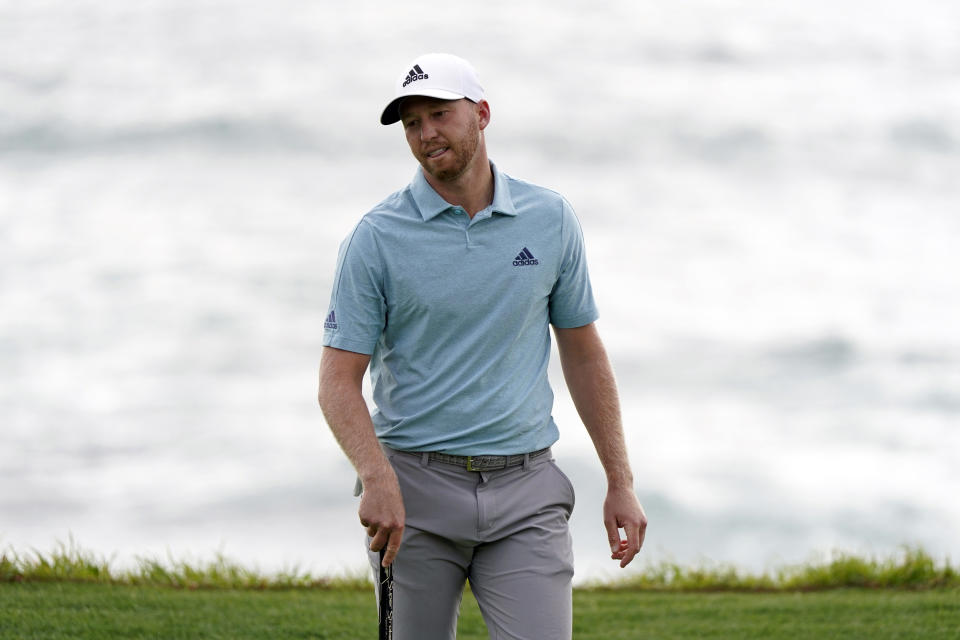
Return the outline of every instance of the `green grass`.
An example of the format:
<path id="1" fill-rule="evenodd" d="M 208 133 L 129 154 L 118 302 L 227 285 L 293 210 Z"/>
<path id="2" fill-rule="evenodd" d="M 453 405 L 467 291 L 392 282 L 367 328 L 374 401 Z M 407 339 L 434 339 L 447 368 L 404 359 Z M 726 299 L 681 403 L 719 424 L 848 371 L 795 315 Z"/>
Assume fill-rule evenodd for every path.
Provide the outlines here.
<path id="1" fill-rule="evenodd" d="M 899 555 L 887 558 L 866 558 L 850 554 L 836 553 L 819 561 L 780 568 L 772 572 L 756 574 L 741 571 L 731 566 L 682 567 L 671 563 L 663 563 L 648 567 L 641 573 L 610 583 L 590 583 L 587 588 L 602 590 L 630 590 L 687 592 L 700 591 L 784 592 L 809 591 L 844 588 L 895 589 L 926 590 L 960 588 L 960 572 L 947 562 L 939 564 L 925 550 L 914 548 L 904 548 Z"/>
<path id="2" fill-rule="evenodd" d="M 294 570 L 268 575 L 244 568 L 222 557 L 206 564 L 141 558 L 134 569 L 121 570 L 70 542 L 49 553 L 4 551 L 0 555 L 0 639 L 211 639 L 376 638 L 376 616 L 372 585 L 364 575 L 319 578 Z M 588 585 L 574 591 L 574 637 L 580 640 L 655 638 L 870 638 L 960 638 L 960 577 L 949 563 L 939 564 L 920 549 L 905 549 L 894 557 L 879 560 L 837 553 L 822 560 L 758 575 L 723 566 L 685 568 L 670 564 L 654 565 L 626 580 Z M 487 633 L 474 598 L 466 592 L 457 636 L 461 640 L 486 639 Z"/>
<path id="3" fill-rule="evenodd" d="M 858 588 L 927 590 L 932 589 L 960 589 L 960 572 L 948 562 L 939 563 L 923 549 L 905 547 L 899 554 L 886 558 L 866 558 L 850 554 L 835 553 L 820 560 L 758 574 L 747 573 L 731 566 L 715 566 L 685 567 L 671 563 L 652 565 L 628 578 L 615 581 L 588 583 L 582 587 L 586 590 L 700 592 L 717 591 L 776 592 L 810 591 L 854 587 Z M 267 574 L 252 570 L 221 556 L 210 562 L 197 564 L 174 559 L 138 558 L 135 569 L 115 570 L 108 560 L 80 548 L 72 539 L 69 544 L 60 543 L 54 551 L 21 553 L 9 548 L 0 553 L 0 582 L 65 581 L 134 586 L 157 586 L 188 589 L 246 589 L 267 590 L 312 589 L 367 590 L 370 586 L 368 574 L 317 577 L 296 569 Z"/>
<path id="4" fill-rule="evenodd" d="M 283 640 L 288 639 L 371 639 L 376 637 L 376 617 L 372 590 L 334 589 L 244 590 L 224 589 L 188 590 L 163 587 L 54 582 L 0 583 L 0 638 L 24 640 L 177 639 Z M 802 593 L 682 593 L 576 590 L 574 598 L 574 637 L 581 640 L 704 638 L 744 639 L 829 638 L 893 638 L 954 639 L 960 637 L 960 594 L 952 590 L 923 591 L 843 589 Z M 459 640 L 479 640 L 488 638 L 476 605 L 469 593 L 465 598 L 458 634 Z"/>
<path id="5" fill-rule="evenodd" d="M 118 570 L 112 567 L 109 561 L 81 548 L 71 540 L 69 544 L 60 544 L 53 552 L 47 553 L 35 550 L 24 554 L 9 548 L 0 554 L 0 582 L 73 582 L 131 586 L 152 586 L 194 590 L 201 589 L 273 590 L 312 589 L 367 590 L 371 584 L 365 572 L 352 575 L 316 577 L 295 568 L 276 573 L 266 574 L 250 569 L 219 555 L 213 561 L 205 563 L 192 563 L 172 558 L 163 561 L 156 558 L 138 557 L 134 569 Z"/>
<path id="6" fill-rule="evenodd" d="M 867 638 L 874 640 L 893 638 L 955 639 L 960 636 L 960 594 L 949 591 L 908 592 L 903 591 L 854 589 L 799 593 L 712 593 L 578 592 L 574 600 L 574 637 L 579 639 L 700 638 L 748 639 L 753 638 L 808 638 L 820 640 L 830 638 Z"/>
<path id="7" fill-rule="evenodd" d="M 145 586 L 43 582 L 0 586 L 0 638 L 24 640 L 138 639 L 183 639 L 376 638 L 376 615 L 372 591 L 322 589 L 314 590 L 299 589 L 262 591 L 225 589 L 194 591 Z"/>

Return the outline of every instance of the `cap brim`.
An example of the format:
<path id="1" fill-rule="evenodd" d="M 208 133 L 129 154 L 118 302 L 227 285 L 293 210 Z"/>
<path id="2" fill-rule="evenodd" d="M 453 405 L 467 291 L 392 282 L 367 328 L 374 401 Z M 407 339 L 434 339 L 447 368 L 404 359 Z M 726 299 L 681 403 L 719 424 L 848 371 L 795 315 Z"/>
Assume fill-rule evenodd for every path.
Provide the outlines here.
<path id="1" fill-rule="evenodd" d="M 383 111 L 380 119 L 381 125 L 389 125 L 400 121 L 399 107 L 401 102 L 405 99 L 412 96 L 417 96 L 430 97 L 445 100 L 457 100 L 465 98 L 464 95 L 453 92 L 440 89 L 431 89 L 427 88 L 399 96 L 390 102 Z"/>

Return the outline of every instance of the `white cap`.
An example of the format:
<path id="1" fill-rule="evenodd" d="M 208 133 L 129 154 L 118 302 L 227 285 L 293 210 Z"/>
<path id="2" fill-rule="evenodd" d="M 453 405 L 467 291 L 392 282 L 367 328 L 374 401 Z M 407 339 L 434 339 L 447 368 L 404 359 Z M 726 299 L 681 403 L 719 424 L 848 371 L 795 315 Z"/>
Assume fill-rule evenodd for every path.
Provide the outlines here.
<path id="1" fill-rule="evenodd" d="M 411 63 L 396 83 L 395 98 L 385 107 L 380 120 L 382 124 L 387 125 L 400 121 L 399 104 L 405 98 L 411 96 L 424 96 L 447 100 L 454 100 L 466 98 L 474 102 L 484 99 L 484 93 L 475 70 L 469 62 L 457 56 L 443 53 L 431 53 L 420 56 Z"/>

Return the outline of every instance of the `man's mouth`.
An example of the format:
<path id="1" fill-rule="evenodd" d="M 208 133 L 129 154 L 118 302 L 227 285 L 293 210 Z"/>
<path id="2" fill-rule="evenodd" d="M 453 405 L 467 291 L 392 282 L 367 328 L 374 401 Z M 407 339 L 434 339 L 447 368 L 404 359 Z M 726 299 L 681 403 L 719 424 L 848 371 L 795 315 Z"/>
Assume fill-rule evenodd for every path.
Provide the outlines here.
<path id="1" fill-rule="evenodd" d="M 447 151 L 449 149 L 446 147 L 441 147 L 443 148 L 436 149 L 426 154 L 426 157 L 432 159 L 438 157 Z"/>

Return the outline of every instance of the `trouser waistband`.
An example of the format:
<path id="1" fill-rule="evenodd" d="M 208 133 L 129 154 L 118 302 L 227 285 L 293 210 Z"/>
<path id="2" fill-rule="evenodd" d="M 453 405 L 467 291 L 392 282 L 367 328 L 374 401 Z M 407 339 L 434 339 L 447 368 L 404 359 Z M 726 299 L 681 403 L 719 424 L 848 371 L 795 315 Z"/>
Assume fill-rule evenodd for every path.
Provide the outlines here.
<path id="1" fill-rule="evenodd" d="M 551 453 L 550 446 L 542 449 L 526 454 L 500 455 L 480 455 L 468 456 L 454 455 L 437 452 L 427 452 L 399 451 L 402 453 L 419 457 L 426 457 L 428 462 L 436 462 L 464 467 L 469 471 L 494 471 L 520 465 Z"/>

